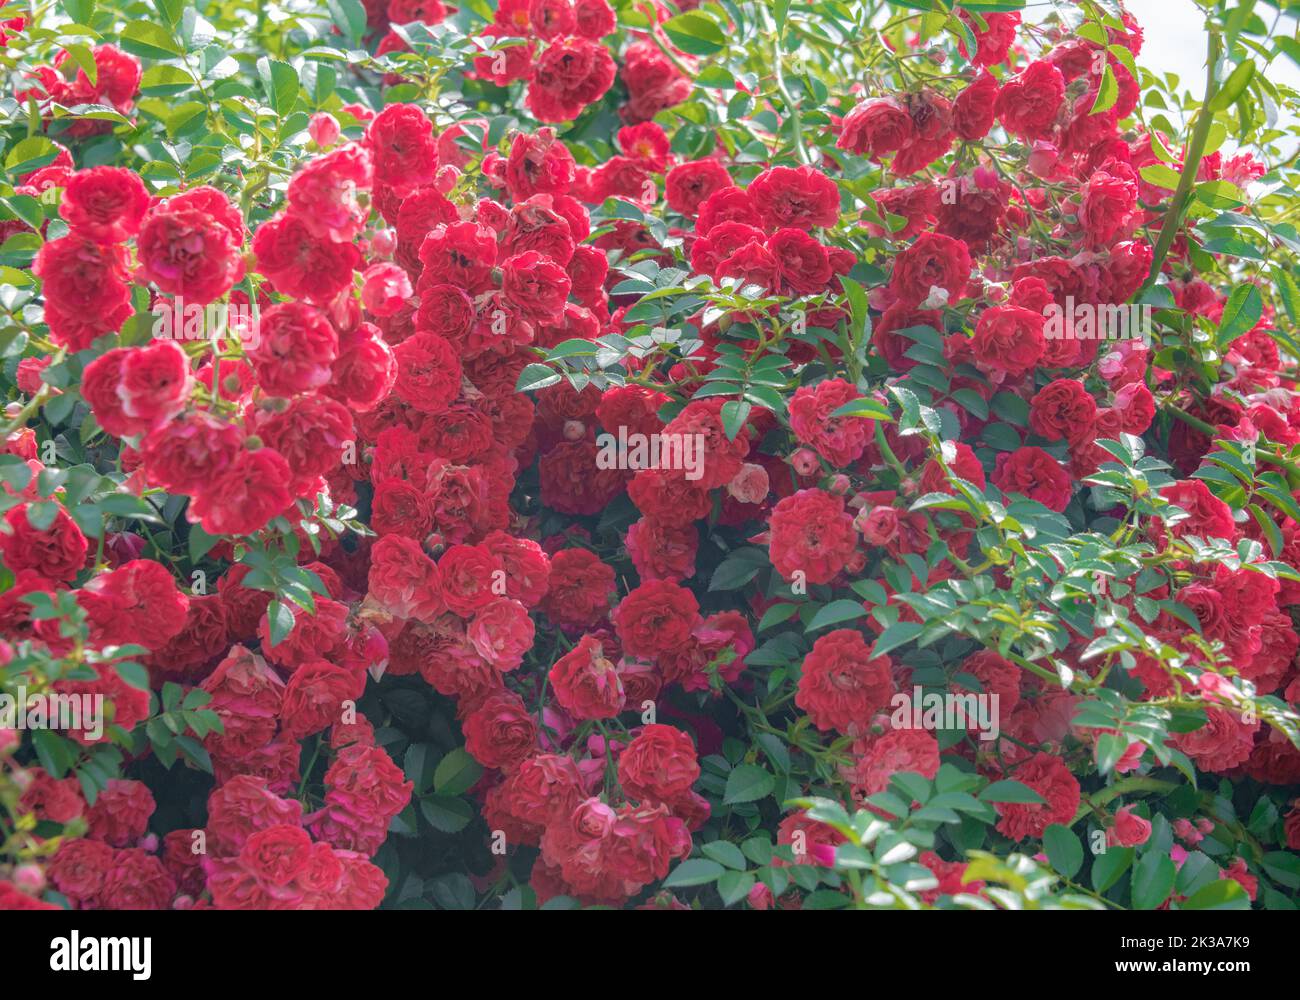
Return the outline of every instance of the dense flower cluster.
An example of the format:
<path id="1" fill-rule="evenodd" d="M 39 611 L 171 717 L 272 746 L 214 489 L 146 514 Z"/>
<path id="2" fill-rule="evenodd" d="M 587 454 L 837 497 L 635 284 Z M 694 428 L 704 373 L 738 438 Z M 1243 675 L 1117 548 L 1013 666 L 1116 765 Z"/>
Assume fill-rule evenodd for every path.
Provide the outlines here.
<path id="1" fill-rule="evenodd" d="M 1142 850 L 1160 829 L 1175 865 L 1217 835 L 1214 873 L 1256 898 L 1259 873 L 1295 870 L 1255 852 L 1191 790 L 1168 816 L 1138 794 L 1179 770 L 1257 784 L 1265 810 L 1254 839 L 1300 851 L 1299 638 L 1300 495 L 1282 451 L 1300 442 L 1296 381 L 1273 301 L 1197 275 L 1215 262 L 1186 225 L 1159 242 L 1174 192 L 1153 180 L 1193 155 L 1176 137 L 1135 124 L 1142 31 L 1133 20 L 1026 32 L 1017 13 L 960 14 L 950 73 L 886 91 L 871 81 L 832 95 L 827 115 L 753 110 L 756 79 L 734 79 L 735 107 L 758 146 L 699 140 L 669 111 L 698 93 L 699 20 L 652 2 L 625 25 L 606 0 L 503 0 L 467 34 L 458 73 L 480 106 L 418 104 L 405 69 L 381 77 L 404 98 L 377 106 L 318 102 L 291 166 L 265 170 L 262 183 L 165 183 L 156 169 L 102 164 L 88 143 L 113 132 L 107 117 L 57 128 L 63 107 L 104 105 L 126 119 L 143 91 L 141 62 L 110 43 L 95 48 L 93 81 L 65 49 L 19 93 L 66 146 L 12 185 L 15 198 L 58 205 L 40 228 L 13 218 L 0 232 L 34 240 L 42 328 L 14 366 L 0 533 L 0 665 L 60 664 L 49 690 L 107 699 L 109 728 L 71 727 L 62 767 L 0 728 L 0 767 L 37 832 L 29 860 L 0 871 L 0 907 L 370 909 L 385 901 L 402 839 L 468 832 L 505 846 L 468 866 L 472 891 L 526 884 L 531 903 L 679 905 L 658 887 L 682 861 L 715 865 L 723 903 L 799 907 L 854 833 L 822 806 L 779 804 L 827 790 L 871 818 L 895 821 L 934 784 L 977 830 L 921 844 L 922 904 L 980 894 L 997 873 L 964 864 L 970 847 L 1037 854 L 1049 828 L 1099 823 L 1112 848 Z M 1169 312 L 1223 331 L 1220 382 L 1184 373 L 1192 332 L 1178 346 L 1061 333 L 1078 315 L 1112 317 L 1151 284 L 1153 266 Z M 457 11 L 438 2 L 366 2 L 371 52 L 421 57 L 409 25 L 451 30 Z M 93 473 L 115 476 L 105 499 L 68 473 L 50 404 L 73 387 Z M 951 725 L 899 725 L 895 709 L 922 689 L 972 696 Z M 1243 188 L 1267 170 L 1250 152 L 1201 158 L 1199 183 Z M 181 760 L 202 781 L 199 807 L 170 802 L 156 766 Z M 634 460 L 631 442 L 677 443 L 683 462 Z M 197 339 L 182 335 L 193 313 L 218 306 L 226 320 Z M 86 778 L 123 746 L 132 777 Z M 1092 598 L 1109 600 L 1117 639 L 1091 616 Z M 599 155 L 581 131 L 608 111 Z M 793 154 L 762 150 L 780 129 L 793 134 Z M 514 126 L 497 132 L 492 105 L 510 100 Z M 1124 799 L 1124 774 L 1154 781 Z"/>

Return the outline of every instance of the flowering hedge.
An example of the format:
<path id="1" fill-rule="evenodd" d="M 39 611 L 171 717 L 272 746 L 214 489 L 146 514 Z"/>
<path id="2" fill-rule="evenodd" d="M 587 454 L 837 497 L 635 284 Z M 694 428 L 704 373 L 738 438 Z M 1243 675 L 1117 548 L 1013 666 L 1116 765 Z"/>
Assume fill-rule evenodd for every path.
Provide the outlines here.
<path id="1" fill-rule="evenodd" d="M 1143 27 L 1112 0 L 1059 0 L 1030 19 L 1022 2 L 535 0 L 327 0 L 69 0 L 0 11 L 4 180 L 0 188 L 0 520 L 0 908 L 860 907 L 1295 908 L 1300 851 L 1300 417 L 1295 173 L 1283 152 L 1300 101 L 1268 72 L 1300 51 L 1268 4 L 1207 7 L 1207 76 L 1185 82 L 1142 65 Z"/>

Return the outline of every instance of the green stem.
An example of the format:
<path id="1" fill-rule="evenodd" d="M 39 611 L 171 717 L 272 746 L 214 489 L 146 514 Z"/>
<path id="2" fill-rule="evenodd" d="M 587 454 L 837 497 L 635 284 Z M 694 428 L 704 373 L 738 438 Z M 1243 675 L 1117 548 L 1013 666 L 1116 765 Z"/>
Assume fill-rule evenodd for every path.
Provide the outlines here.
<path id="1" fill-rule="evenodd" d="M 1183 168 L 1178 185 L 1161 229 L 1153 255 L 1151 270 L 1147 279 L 1139 292 L 1138 298 L 1155 284 L 1185 216 L 1215 115 L 1209 107 L 1218 90 L 1217 67 L 1220 56 L 1221 42 L 1217 27 L 1208 26 L 1207 75 L 1203 101 L 1197 113 L 1191 142 L 1185 153 Z"/>

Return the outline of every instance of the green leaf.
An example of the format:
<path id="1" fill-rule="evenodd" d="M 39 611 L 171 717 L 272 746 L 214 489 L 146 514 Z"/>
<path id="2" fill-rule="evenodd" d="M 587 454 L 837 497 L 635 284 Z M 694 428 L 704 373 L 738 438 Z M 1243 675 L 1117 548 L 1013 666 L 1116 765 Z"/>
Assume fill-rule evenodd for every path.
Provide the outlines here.
<path id="1" fill-rule="evenodd" d="M 1141 168 L 1139 172 L 1143 180 L 1156 186 L 1172 191 L 1177 189 L 1180 181 L 1180 174 L 1167 165 L 1159 163 L 1155 163 Z"/>
<path id="2" fill-rule="evenodd" d="M 862 603 L 847 599 L 839 599 L 823 606 L 816 612 L 808 626 L 808 631 L 816 631 L 820 629 L 850 621 L 866 616 L 866 611 Z"/>
<path id="3" fill-rule="evenodd" d="M 290 64 L 264 57 L 257 62 L 258 74 L 271 107 L 277 114 L 286 115 L 296 104 L 298 99 L 299 83 L 297 74 Z"/>
<path id="4" fill-rule="evenodd" d="M 732 400 L 724 403 L 721 408 L 721 419 L 728 440 L 733 442 L 744 426 L 752 410 L 752 404 L 745 400 Z"/>
<path id="5" fill-rule="evenodd" d="M 978 796 L 980 801 L 989 802 L 1024 804 L 1045 804 L 1045 799 L 1030 787 L 1018 781 L 1012 780 L 1001 780 L 990 783 Z"/>
<path id="6" fill-rule="evenodd" d="M 1227 110 L 1244 92 L 1254 77 L 1256 69 L 1254 61 L 1247 59 L 1236 67 L 1207 107 L 1212 114 Z"/>
<path id="7" fill-rule="evenodd" d="M 422 813 L 431 826 L 440 831 L 451 834 L 458 833 L 468 825 L 474 816 L 474 808 L 463 799 L 449 796 L 435 795 L 419 800 Z"/>
<path id="8" fill-rule="evenodd" d="M 293 629 L 295 622 L 294 612 L 289 605 L 277 599 L 272 601 L 267 608 L 270 624 L 270 643 L 272 647 L 279 645 Z"/>
<path id="9" fill-rule="evenodd" d="M 862 397 L 842 405 L 830 414 L 831 419 L 850 416 L 881 420 L 892 420 L 892 416 L 886 406 L 875 399 L 870 397 Z"/>
<path id="10" fill-rule="evenodd" d="M 483 771 L 482 766 L 461 746 L 449 752 L 439 763 L 433 776 L 433 786 L 436 792 L 446 795 L 458 795 L 468 790 L 477 782 Z"/>
<path id="11" fill-rule="evenodd" d="M 1220 347 L 1225 347 L 1238 337 L 1250 331 L 1259 321 L 1263 312 L 1263 299 L 1257 286 L 1249 283 L 1237 284 L 1224 306 L 1216 340 Z"/>
<path id="12" fill-rule="evenodd" d="M 1050 824 L 1045 831 L 1043 839 L 1046 851 L 1053 868 L 1067 878 L 1073 878 L 1082 865 L 1084 854 L 1082 845 L 1078 837 L 1067 827 L 1061 824 Z"/>
<path id="13" fill-rule="evenodd" d="M 1132 863 L 1135 851 L 1131 848 L 1109 848 L 1104 852 L 1096 857 L 1092 866 L 1091 877 L 1093 888 L 1098 892 L 1104 892 L 1115 884 Z"/>
<path id="14" fill-rule="evenodd" d="M 717 889 L 724 904 L 730 906 L 746 897 L 757 881 L 754 875 L 738 871 L 727 871 L 717 879 Z"/>
<path id="15" fill-rule="evenodd" d="M 133 54 L 144 58 L 164 60 L 181 56 L 182 50 L 170 32 L 158 25 L 147 21 L 133 20 L 128 22 L 121 35 L 122 47 Z"/>
<path id="16" fill-rule="evenodd" d="M 727 42 L 726 37 L 716 21 L 711 17 L 700 11 L 690 11 L 678 15 L 670 19 L 662 25 L 662 29 L 678 49 L 692 55 L 702 56 L 713 55 L 726 47 Z"/>
<path id="17" fill-rule="evenodd" d="M 1145 854 L 1138 862 L 1134 870 L 1132 884 L 1132 904 L 1135 909 L 1153 910 L 1166 900 L 1173 888 L 1178 868 L 1167 854 L 1152 850 Z"/>
<path id="18" fill-rule="evenodd" d="M 1221 878 L 1209 883 L 1191 895 L 1187 900 L 1180 904 L 1179 908 L 1185 910 L 1249 910 L 1251 905 L 1248 893 L 1235 879 Z"/>
<path id="19" fill-rule="evenodd" d="M 899 622 L 884 630 L 878 638 L 873 648 L 873 655 L 882 656 L 918 637 L 926 629 L 924 624 L 912 622 Z"/>
<path id="20" fill-rule="evenodd" d="M 724 867 L 715 861 L 699 858 L 685 860 L 672 872 L 666 878 L 662 884 L 667 888 L 698 886 L 715 882 L 725 871 Z"/>
<path id="21" fill-rule="evenodd" d="M 703 845 L 700 850 L 707 857 L 737 871 L 744 871 L 747 867 L 746 858 L 738 846 L 728 841 L 715 841 Z"/>
<path id="22" fill-rule="evenodd" d="M 733 804 L 754 801 L 762 798 L 771 793 L 775 786 L 775 779 L 769 772 L 756 765 L 742 764 L 728 775 L 723 800 L 725 804 Z"/>
<path id="23" fill-rule="evenodd" d="M 1097 95 L 1089 114 L 1094 115 L 1102 113 L 1109 110 L 1115 105 L 1119 95 L 1118 85 L 1113 70 L 1109 64 L 1104 68 Z"/>
<path id="24" fill-rule="evenodd" d="M 534 363 L 526 366 L 521 372 L 515 388 L 515 392 L 528 392 L 537 390 L 560 382 L 562 378 L 561 374 L 544 364 Z"/>
<path id="25" fill-rule="evenodd" d="M 58 153 L 58 148 L 50 139 L 40 135 L 35 135 L 23 139 L 14 145 L 6 154 L 5 165 L 7 172 L 16 175 L 27 174 L 53 162 Z"/>

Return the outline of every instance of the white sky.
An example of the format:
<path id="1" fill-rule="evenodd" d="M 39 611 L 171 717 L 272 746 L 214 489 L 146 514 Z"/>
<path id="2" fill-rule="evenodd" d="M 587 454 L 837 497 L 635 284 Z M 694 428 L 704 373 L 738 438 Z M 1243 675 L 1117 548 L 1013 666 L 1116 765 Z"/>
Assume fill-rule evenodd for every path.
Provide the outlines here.
<path id="1" fill-rule="evenodd" d="M 1139 64 L 1157 72 L 1173 72 L 1179 75 L 1179 90 L 1189 90 L 1199 98 L 1204 89 L 1206 41 L 1204 29 L 1205 13 L 1190 0 L 1125 0 L 1125 5 L 1138 21 L 1144 32 L 1144 44 L 1138 59 Z M 1300 90 L 1300 68 L 1285 55 L 1280 55 L 1268 66 L 1267 75 L 1270 80 Z M 1032 4 L 1028 9 L 1027 20 L 1046 15 L 1052 8 L 1045 4 L 1036 8 Z M 1280 108 L 1281 127 L 1296 128 L 1297 121 Z M 1256 10 L 1266 23 L 1270 23 L 1275 12 L 1261 3 Z"/>

